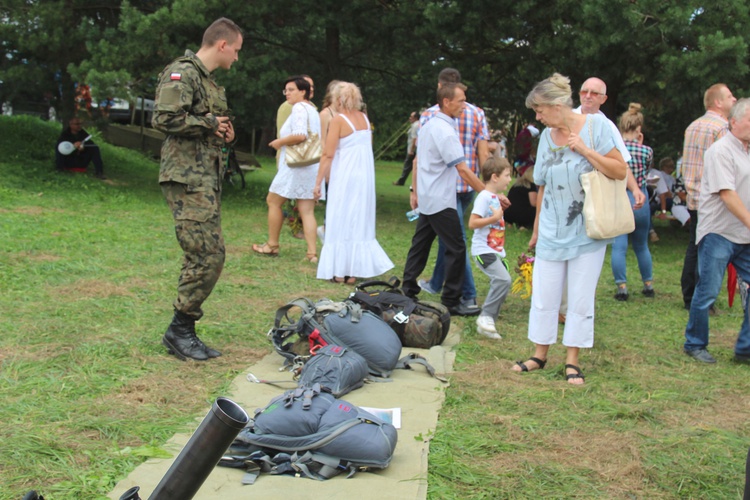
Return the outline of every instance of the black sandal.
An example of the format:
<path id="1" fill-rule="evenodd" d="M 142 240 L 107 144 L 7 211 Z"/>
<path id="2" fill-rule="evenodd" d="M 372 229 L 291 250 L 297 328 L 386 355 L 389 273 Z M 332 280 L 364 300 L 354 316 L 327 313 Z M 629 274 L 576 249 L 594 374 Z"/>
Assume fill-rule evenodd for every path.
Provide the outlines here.
<path id="1" fill-rule="evenodd" d="M 524 372 L 534 371 L 535 370 L 544 368 L 546 364 L 546 360 L 542 360 L 538 358 L 534 357 L 530 357 L 527 361 L 532 361 L 536 363 L 538 367 L 531 370 L 526 366 L 524 362 L 518 361 L 517 360 L 516 364 L 521 367 L 521 371 Z"/>
<path id="2" fill-rule="evenodd" d="M 572 373 L 568 374 L 566 370 L 566 380 L 577 379 L 585 380 L 585 377 L 581 370 L 578 366 L 571 364 L 566 364 L 564 369 L 572 369 L 576 371 L 576 373 Z"/>

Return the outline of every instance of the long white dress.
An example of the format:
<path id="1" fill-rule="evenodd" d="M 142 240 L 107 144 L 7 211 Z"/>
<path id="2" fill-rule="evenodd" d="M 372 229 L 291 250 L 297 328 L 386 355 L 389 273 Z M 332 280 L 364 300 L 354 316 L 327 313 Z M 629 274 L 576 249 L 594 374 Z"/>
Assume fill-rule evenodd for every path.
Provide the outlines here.
<path id="1" fill-rule="evenodd" d="M 317 272 L 317 278 L 324 279 L 349 276 L 363 278 L 375 277 L 393 268 L 394 265 L 376 239 L 375 231 L 376 213 L 375 173 L 369 120 L 366 129 L 357 130 L 346 116 L 341 115 L 355 132 L 340 139 L 331 167 L 327 195 L 324 244 L 321 250 Z"/>
<path id="2" fill-rule="evenodd" d="M 280 149 L 278 171 L 271 184 L 269 191 L 288 199 L 314 199 L 313 192 L 315 186 L 319 165 L 318 163 L 303 167 L 288 168 L 285 160 L 286 146 Z M 291 135 L 303 135 L 307 138 L 308 130 L 308 121 L 310 132 L 320 134 L 320 119 L 317 110 L 310 104 L 303 102 L 294 104 L 291 114 L 280 130 L 278 137 L 282 138 Z"/>

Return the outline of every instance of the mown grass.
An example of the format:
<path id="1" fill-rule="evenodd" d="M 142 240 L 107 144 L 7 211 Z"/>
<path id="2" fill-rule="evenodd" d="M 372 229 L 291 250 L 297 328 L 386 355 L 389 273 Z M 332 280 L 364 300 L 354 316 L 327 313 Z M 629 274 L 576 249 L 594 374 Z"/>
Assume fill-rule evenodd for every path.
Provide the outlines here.
<path id="1" fill-rule="evenodd" d="M 4 398 L 0 414 L 0 499 L 17 499 L 33 487 L 53 499 L 103 498 L 122 477 L 148 457 L 162 454 L 161 445 L 176 432 L 190 429 L 237 373 L 271 350 L 265 336 L 277 307 L 297 296 L 344 298 L 345 288 L 315 279 L 315 268 L 304 261 L 304 245 L 284 230 L 280 259 L 252 256 L 251 243 L 265 241 L 265 193 L 275 170 L 271 159 L 263 160 L 264 169 L 249 175 L 247 189 L 224 192 L 223 216 L 228 255 L 223 277 L 205 306 L 206 317 L 199 325 L 200 336 L 226 354 L 208 363 L 181 363 L 165 354 L 159 340 L 169 320 L 181 253 L 175 241 L 171 219 L 156 182 L 157 164 L 138 154 L 101 143 L 109 182 L 86 176 L 54 173 L 51 147 L 59 129 L 34 119 L 0 117 L 0 187 L 0 284 L 0 386 Z M 520 376 L 510 371 L 513 362 L 532 353 L 526 334 L 528 300 L 510 296 L 501 315 L 502 341 L 494 342 L 475 335 L 472 320 L 456 320 L 462 334 L 454 377 L 430 448 L 429 498 L 740 498 L 750 427 L 747 418 L 750 407 L 748 368 L 731 363 L 732 347 L 742 316 L 739 304 L 728 310 L 725 293 L 719 299 L 720 316 L 712 318 L 712 351 L 720 362 L 715 366 L 701 366 L 681 354 L 682 332 L 688 315 L 681 307 L 679 277 L 687 234 L 659 224 L 660 242 L 652 245 L 657 295 L 652 301 L 639 296 L 636 260 L 629 254 L 632 299 L 626 303 L 615 302 L 608 260 L 603 269 L 597 303 L 596 347 L 581 357 L 588 384 L 572 389 L 562 380 L 563 348 L 554 347 L 546 370 Z M 397 163 L 377 164 L 378 238 L 397 266 L 393 273 L 400 277 L 414 226 L 405 220 L 407 190 L 390 185 L 402 167 Z M 529 233 L 508 231 L 508 252 L 511 263 L 526 246 Z M 488 291 L 486 277 L 476 272 L 480 298 Z"/>

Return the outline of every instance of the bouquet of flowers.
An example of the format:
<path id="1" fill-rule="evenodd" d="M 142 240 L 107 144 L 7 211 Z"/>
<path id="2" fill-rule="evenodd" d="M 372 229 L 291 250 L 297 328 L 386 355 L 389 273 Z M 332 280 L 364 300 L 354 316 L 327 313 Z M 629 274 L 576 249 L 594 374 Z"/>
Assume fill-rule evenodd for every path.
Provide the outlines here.
<path id="1" fill-rule="evenodd" d="M 520 295 L 520 297 L 525 299 L 530 297 L 532 292 L 532 282 L 533 264 L 535 259 L 533 250 L 529 250 L 530 254 L 523 253 L 518 257 L 516 266 L 514 270 L 518 276 L 513 282 L 511 290 L 512 293 Z"/>
<path id="2" fill-rule="evenodd" d="M 288 204 L 284 207 L 283 214 L 291 231 L 293 236 L 298 237 L 298 235 L 302 233 L 302 229 L 303 227 L 301 218 L 300 218 L 298 209 L 296 205 L 296 200 L 289 200 Z"/>

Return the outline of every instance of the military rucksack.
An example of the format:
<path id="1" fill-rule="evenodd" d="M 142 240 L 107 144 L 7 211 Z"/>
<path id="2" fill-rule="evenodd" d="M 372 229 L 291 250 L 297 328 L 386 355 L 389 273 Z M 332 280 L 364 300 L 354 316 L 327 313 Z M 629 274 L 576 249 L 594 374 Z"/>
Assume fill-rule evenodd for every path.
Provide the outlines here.
<path id="1" fill-rule="evenodd" d="M 362 387 L 369 371 L 367 361 L 353 350 L 347 347 L 329 344 L 317 350 L 303 366 L 297 381 L 300 387 L 310 387 L 317 383 L 324 389 L 330 391 L 333 396 L 338 398 L 351 391 Z"/>
<path id="2" fill-rule="evenodd" d="M 242 482 L 251 485 L 262 471 L 275 474 L 288 474 L 321 480 L 328 479 L 343 472 L 350 476 L 359 471 L 387 468 L 392 458 L 397 441 L 397 430 L 393 425 L 346 401 L 337 399 L 315 385 L 288 391 L 273 399 L 265 408 L 256 410 L 254 419 L 242 430 L 218 465 L 246 469 L 248 472 Z"/>
<path id="3" fill-rule="evenodd" d="M 314 302 L 303 297 L 292 301 L 277 310 L 274 326 L 267 334 L 277 352 L 285 358 L 287 365 L 302 365 L 315 350 L 329 344 L 348 347 L 366 360 L 370 374 L 379 377 L 388 377 L 397 364 L 401 353 L 402 346 L 398 337 L 391 327 L 378 316 L 351 301 L 335 302 L 325 299 Z"/>
<path id="4" fill-rule="evenodd" d="M 450 315 L 447 308 L 442 304 L 436 302 L 416 300 L 404 295 L 399 287 L 400 281 L 393 276 L 390 281 L 366 281 L 357 286 L 348 299 L 381 317 L 397 334 L 403 346 L 427 349 L 435 345 L 440 345 L 444 340 L 450 328 Z"/>

